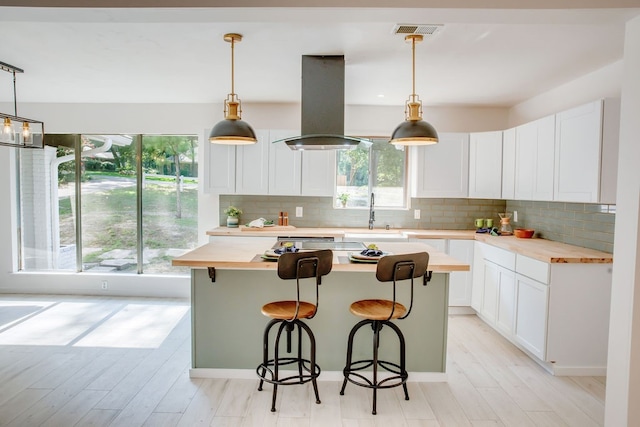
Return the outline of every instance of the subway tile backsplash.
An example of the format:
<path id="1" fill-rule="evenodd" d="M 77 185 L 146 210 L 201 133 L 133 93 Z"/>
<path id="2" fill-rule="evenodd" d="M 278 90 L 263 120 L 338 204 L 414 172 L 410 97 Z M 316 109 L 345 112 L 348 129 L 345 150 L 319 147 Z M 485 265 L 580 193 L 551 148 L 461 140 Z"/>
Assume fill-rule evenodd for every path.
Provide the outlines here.
<path id="1" fill-rule="evenodd" d="M 287 211 L 289 216 L 289 224 L 301 227 L 368 227 L 369 208 L 334 208 L 332 197 L 263 196 L 220 195 L 220 225 L 226 225 L 226 216 L 223 212 L 227 206 L 233 205 L 243 209 L 241 224 L 260 217 L 277 221 L 279 211 Z M 498 212 L 504 212 L 506 202 L 501 200 L 467 199 L 439 199 L 413 198 L 410 210 L 395 210 L 375 209 L 375 228 L 384 228 L 388 225 L 391 228 L 440 229 L 474 229 L 474 219 L 479 218 L 493 218 L 496 225 L 499 219 Z M 295 217 L 296 206 L 303 206 L 303 217 L 299 218 Z M 414 209 L 419 209 L 421 218 L 414 219 Z"/>
<path id="2" fill-rule="evenodd" d="M 512 224 L 514 228 L 534 228 L 538 237 L 613 253 L 615 217 L 615 205 L 551 202 L 490 200 L 486 199 L 452 199 L 412 198 L 410 210 L 395 210 L 375 209 L 375 228 L 403 228 L 426 229 L 474 229 L 474 219 L 479 218 L 493 218 L 495 226 L 499 226 L 498 212 L 518 210 L 518 222 Z M 290 224 L 300 227 L 368 227 L 369 212 L 367 208 L 355 209 L 333 208 L 334 199 L 329 197 L 265 196 L 220 195 L 220 226 L 226 225 L 226 217 L 222 211 L 231 204 L 242 209 L 241 224 L 262 217 L 277 221 L 279 211 L 288 211 Z M 303 217 L 299 218 L 295 217 L 295 211 L 298 206 L 303 207 Z M 414 209 L 419 209 L 421 219 L 414 219 Z"/>
<path id="3" fill-rule="evenodd" d="M 513 224 L 514 228 L 533 228 L 536 232 L 536 236 L 573 245 L 590 248 L 606 252 L 613 253 L 615 218 L 615 205 L 608 205 L 577 203 L 526 201 L 507 201 L 506 207 L 509 212 L 518 211 L 518 222 Z"/>

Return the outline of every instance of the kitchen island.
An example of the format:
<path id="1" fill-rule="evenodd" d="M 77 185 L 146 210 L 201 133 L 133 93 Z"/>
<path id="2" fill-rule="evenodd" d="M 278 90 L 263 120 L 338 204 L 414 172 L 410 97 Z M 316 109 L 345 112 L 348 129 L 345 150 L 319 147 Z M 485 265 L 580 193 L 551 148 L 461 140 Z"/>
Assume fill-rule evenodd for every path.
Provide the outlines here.
<path id="1" fill-rule="evenodd" d="M 262 334 L 268 320 L 259 310 L 264 303 L 280 299 L 291 299 L 295 297 L 295 283 L 277 278 L 277 263 L 259 257 L 272 245 L 252 239 L 235 239 L 231 244 L 209 243 L 173 260 L 173 266 L 191 266 L 192 336 L 192 376 L 241 376 L 253 378 L 262 354 Z M 416 280 L 413 310 L 408 318 L 398 321 L 407 342 L 407 365 L 411 380 L 443 380 L 445 376 L 449 273 L 453 271 L 469 271 L 468 265 L 421 243 L 379 243 L 380 250 L 397 254 L 425 251 L 430 253 L 429 271 L 433 274 L 425 287 L 422 280 Z M 359 320 L 349 312 L 349 305 L 356 300 L 366 298 L 391 298 L 391 285 L 377 282 L 375 278 L 375 264 L 349 262 L 347 251 L 334 251 L 333 271 L 322 280 L 318 314 L 308 322 L 317 339 L 317 361 L 326 379 L 339 377 L 345 362 L 347 336 L 351 327 Z M 397 343 L 390 337 L 384 337 L 384 330 L 380 351 L 382 357 L 397 358 Z M 355 343 L 354 354 L 368 354 L 371 350 L 371 340 L 363 335 L 363 339 Z M 408 298 L 408 294 L 401 294 L 399 300 Z"/>

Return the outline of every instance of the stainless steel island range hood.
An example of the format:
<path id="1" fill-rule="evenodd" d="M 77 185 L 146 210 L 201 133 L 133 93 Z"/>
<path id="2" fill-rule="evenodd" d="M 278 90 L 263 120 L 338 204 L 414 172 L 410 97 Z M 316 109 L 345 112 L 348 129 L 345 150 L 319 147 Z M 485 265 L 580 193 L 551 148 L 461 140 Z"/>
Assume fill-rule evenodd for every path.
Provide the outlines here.
<path id="1" fill-rule="evenodd" d="M 370 144 L 369 140 L 344 135 L 344 75 L 345 65 L 344 56 L 324 56 L 302 55 L 301 136 L 287 138 L 274 143 L 284 142 L 293 150 L 314 150 L 351 149 L 356 147 L 360 144 Z"/>

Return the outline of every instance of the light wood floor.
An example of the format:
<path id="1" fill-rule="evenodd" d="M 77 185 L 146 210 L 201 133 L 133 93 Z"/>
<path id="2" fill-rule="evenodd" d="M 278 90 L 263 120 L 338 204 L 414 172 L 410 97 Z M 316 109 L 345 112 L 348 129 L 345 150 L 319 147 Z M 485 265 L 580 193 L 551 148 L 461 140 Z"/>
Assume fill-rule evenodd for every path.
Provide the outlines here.
<path id="1" fill-rule="evenodd" d="M 370 392 L 354 385 L 348 385 L 345 396 L 339 396 L 340 382 L 319 382 L 322 404 L 315 405 L 310 385 L 282 387 L 279 391 L 277 412 L 270 413 L 271 388 L 256 392 L 257 380 L 190 379 L 190 323 L 188 302 L 159 299 L 0 295 L 0 426 L 7 426 L 257 426 L 431 426 L 602 426 L 604 418 L 605 379 L 601 377 L 553 377 L 474 316 L 451 316 L 449 326 L 448 383 L 409 383 L 410 401 L 404 401 L 400 387 L 379 392 L 377 416 L 371 415 Z"/>

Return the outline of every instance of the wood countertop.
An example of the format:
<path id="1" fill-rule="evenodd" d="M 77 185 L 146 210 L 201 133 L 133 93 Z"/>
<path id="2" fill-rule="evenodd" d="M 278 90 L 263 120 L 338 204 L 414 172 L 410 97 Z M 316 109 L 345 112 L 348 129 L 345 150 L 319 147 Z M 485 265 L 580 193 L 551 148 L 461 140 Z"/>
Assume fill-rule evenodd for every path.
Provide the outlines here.
<path id="1" fill-rule="evenodd" d="M 367 228 L 319 228 L 303 227 L 299 228 L 291 226 L 279 226 L 259 228 L 251 228 L 244 226 L 236 228 L 219 227 L 205 232 L 210 236 L 244 236 L 248 237 L 263 236 L 287 236 L 298 237 L 302 236 L 315 237 L 344 237 L 345 234 L 379 234 L 392 235 L 399 234 L 408 238 L 431 239 L 452 239 L 473 240 L 476 233 L 474 230 L 438 230 L 416 229 L 377 229 L 370 230 Z"/>
<path id="2" fill-rule="evenodd" d="M 591 249 L 575 246 L 559 242 L 536 238 L 523 239 L 512 236 L 493 236 L 485 234 L 476 234 L 475 240 L 479 241 L 520 254 L 548 263 L 612 263 L 614 258 L 612 254 Z"/>
<path id="3" fill-rule="evenodd" d="M 269 249 L 271 245 L 265 245 L 254 240 L 248 241 L 244 239 L 235 239 L 232 245 L 215 242 L 206 244 L 172 260 L 172 266 L 186 266 L 194 268 L 201 268 L 214 267 L 218 269 L 239 270 L 276 270 L 277 262 L 260 259 L 259 256 Z M 432 247 L 423 243 L 387 242 L 378 245 L 381 250 L 397 254 L 427 251 L 430 255 L 428 270 L 439 273 L 457 271 L 470 271 L 470 266 L 465 263 L 436 250 Z M 333 271 L 374 272 L 377 264 L 365 263 L 353 263 L 348 261 L 348 251 L 334 251 Z"/>
<path id="4" fill-rule="evenodd" d="M 206 233 L 211 236 L 307 236 L 312 237 L 319 236 L 344 238 L 345 234 L 397 234 L 416 239 L 449 239 L 476 240 L 542 261 L 550 263 L 613 263 L 613 255 L 609 253 L 539 238 L 522 239 L 511 236 L 491 236 L 487 234 L 475 233 L 475 230 L 445 230 L 411 229 L 376 229 L 370 230 L 366 228 L 304 228 L 288 227 L 284 230 L 262 229 L 249 229 L 219 227 Z"/>

